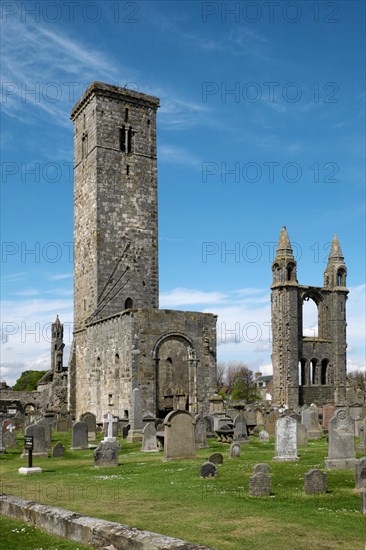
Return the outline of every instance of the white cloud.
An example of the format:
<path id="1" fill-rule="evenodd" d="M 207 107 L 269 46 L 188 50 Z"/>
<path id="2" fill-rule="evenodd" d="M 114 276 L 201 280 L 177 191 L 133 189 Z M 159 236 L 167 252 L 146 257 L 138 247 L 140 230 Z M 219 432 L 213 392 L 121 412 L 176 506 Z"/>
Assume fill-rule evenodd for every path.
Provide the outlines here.
<path id="1" fill-rule="evenodd" d="M 195 289 L 178 288 L 164 292 L 160 294 L 160 307 L 165 308 L 177 306 L 192 305 L 214 304 L 222 302 L 225 299 L 225 295 L 219 292 L 207 292 Z"/>

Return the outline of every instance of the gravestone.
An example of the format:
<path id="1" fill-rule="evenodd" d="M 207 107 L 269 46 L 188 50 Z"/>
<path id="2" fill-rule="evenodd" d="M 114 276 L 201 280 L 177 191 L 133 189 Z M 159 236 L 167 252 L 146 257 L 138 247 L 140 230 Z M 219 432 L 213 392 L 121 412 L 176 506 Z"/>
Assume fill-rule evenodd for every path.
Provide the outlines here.
<path id="1" fill-rule="evenodd" d="M 354 421 L 348 414 L 346 409 L 337 409 L 335 413 L 329 422 L 329 427 L 328 431 L 329 435 L 328 458 L 324 461 L 327 469 L 354 469 L 356 463 L 355 452 L 354 427 Z"/>
<path id="2" fill-rule="evenodd" d="M 33 457 L 43 457 L 48 458 L 48 453 L 46 449 L 45 438 L 45 430 L 42 424 L 38 424 L 31 425 L 26 428 L 25 435 L 28 436 L 33 436 Z M 22 458 L 28 458 L 28 450 L 25 448 L 22 454 Z"/>
<path id="3" fill-rule="evenodd" d="M 202 414 L 198 414 L 200 415 L 196 415 L 195 420 L 196 422 L 194 427 L 195 437 L 195 441 L 196 449 L 208 448 L 207 439 L 207 425 L 206 416 Z"/>
<path id="4" fill-rule="evenodd" d="M 234 441 L 236 441 L 242 443 L 249 443 L 249 441 L 247 433 L 247 427 L 246 416 L 244 412 L 245 411 L 240 411 L 236 416 L 234 420 L 234 430 L 233 437 Z"/>
<path id="5" fill-rule="evenodd" d="M 312 469 L 304 474 L 304 492 L 307 494 L 319 494 L 326 493 L 327 489 L 327 478 L 326 474 L 317 469 Z"/>
<path id="6" fill-rule="evenodd" d="M 366 489 L 366 457 L 361 457 L 357 462 L 355 466 L 355 470 L 356 478 L 355 487 L 358 489 Z"/>
<path id="7" fill-rule="evenodd" d="M 223 455 L 220 453 L 216 452 L 212 454 L 211 454 L 208 461 L 216 465 L 223 464 Z"/>
<path id="8" fill-rule="evenodd" d="M 232 442 L 234 443 L 231 443 L 229 451 L 229 457 L 232 458 L 238 458 L 240 457 L 241 449 L 240 444 L 236 442 Z"/>
<path id="9" fill-rule="evenodd" d="M 112 443 L 116 442 L 116 438 L 118 434 L 118 429 L 119 419 L 110 412 L 108 412 L 104 417 L 104 430 L 105 436 L 103 442 L 107 442 Z"/>
<path id="10" fill-rule="evenodd" d="M 362 412 L 362 404 L 355 403 L 349 406 L 349 413 L 351 417 L 355 420 L 356 420 L 361 417 L 360 416 Z"/>
<path id="11" fill-rule="evenodd" d="M 244 416 L 246 421 L 247 426 L 251 429 L 254 428 L 257 424 L 257 415 L 255 410 L 253 409 L 249 409 L 244 412 Z"/>
<path id="12" fill-rule="evenodd" d="M 64 454 L 65 450 L 61 442 L 57 442 L 53 448 L 52 449 L 52 457 L 55 458 L 64 457 Z"/>
<path id="13" fill-rule="evenodd" d="M 118 466 L 118 455 L 119 445 L 118 441 L 102 441 L 94 451 L 94 468 L 114 467 Z"/>
<path id="14" fill-rule="evenodd" d="M 215 394 L 209 399 L 210 407 L 209 409 L 210 413 L 219 413 L 223 412 L 224 408 L 223 407 L 223 401 L 224 401 L 223 397 L 217 394 Z"/>
<path id="15" fill-rule="evenodd" d="M 261 473 L 268 474 L 269 474 L 270 470 L 270 468 L 269 464 L 265 463 L 258 463 L 253 466 L 253 474 Z"/>
<path id="16" fill-rule="evenodd" d="M 195 453 L 194 423 L 195 421 L 193 417 L 188 411 L 180 410 L 176 410 L 169 413 L 164 420 L 164 461 L 179 459 L 192 459 L 196 458 Z"/>
<path id="17" fill-rule="evenodd" d="M 366 420 L 364 419 L 363 419 L 359 421 L 359 425 L 358 429 L 359 433 L 359 442 L 356 450 L 361 452 L 366 455 Z"/>
<path id="18" fill-rule="evenodd" d="M 308 427 L 309 415 L 309 407 L 305 406 L 304 407 L 301 412 L 301 422 L 306 428 Z"/>
<path id="19" fill-rule="evenodd" d="M 15 416 L 14 415 L 13 422 L 15 423 L 16 427 L 16 429 L 19 429 L 23 430 L 25 428 L 26 416 L 19 411 L 18 410 Z"/>
<path id="20" fill-rule="evenodd" d="M 366 514 L 366 491 L 364 488 L 360 493 L 360 510 L 362 514 Z"/>
<path id="21" fill-rule="evenodd" d="M 276 456 L 272 460 L 279 461 L 298 461 L 297 450 L 297 421 L 288 416 L 278 417 L 276 424 L 275 445 Z"/>
<path id="22" fill-rule="evenodd" d="M 139 388 L 135 388 L 132 390 L 131 405 L 131 409 L 129 417 L 130 429 L 127 437 L 127 441 L 132 442 L 142 441 L 143 417 L 141 397 L 141 393 Z"/>
<path id="23" fill-rule="evenodd" d="M 88 440 L 95 440 L 96 438 L 96 417 L 93 413 L 89 412 L 85 412 L 87 413 L 83 413 L 80 417 L 80 420 L 86 423 L 88 427 Z"/>
<path id="24" fill-rule="evenodd" d="M 272 477 L 263 472 L 259 472 L 249 477 L 249 492 L 250 496 L 256 496 L 254 497 L 263 496 L 270 496 L 271 492 L 272 482 Z"/>
<path id="25" fill-rule="evenodd" d="M 328 427 L 330 419 L 331 419 L 334 414 L 335 410 L 334 406 L 330 404 L 326 404 L 328 405 L 323 406 L 323 415 L 322 424 L 323 430 L 328 431 Z"/>
<path id="26" fill-rule="evenodd" d="M 270 435 L 275 435 L 276 425 L 276 421 L 278 417 L 278 413 L 276 412 L 271 412 L 265 417 L 264 422 L 264 430 Z"/>
<path id="27" fill-rule="evenodd" d="M 64 433 L 69 431 L 71 427 L 71 423 L 68 419 L 64 418 L 59 418 L 56 423 L 56 431 L 58 432 L 62 432 Z"/>
<path id="28" fill-rule="evenodd" d="M 306 446 L 308 443 L 308 432 L 306 427 L 300 423 L 298 423 L 297 426 L 297 446 Z"/>
<path id="29" fill-rule="evenodd" d="M 16 448 L 17 444 L 16 435 L 15 429 L 16 431 L 16 426 L 12 419 L 7 419 L 2 422 L 2 444 L 3 448 L 7 449 L 8 448 Z"/>
<path id="30" fill-rule="evenodd" d="M 45 431 L 45 445 L 47 450 L 51 450 L 52 446 L 52 426 L 48 421 L 43 418 L 42 419 L 36 422 L 36 424 L 43 427 Z"/>
<path id="31" fill-rule="evenodd" d="M 217 476 L 217 469 L 214 463 L 208 462 L 203 463 L 200 467 L 200 477 L 202 478 L 215 477 Z"/>
<path id="32" fill-rule="evenodd" d="M 264 423 L 264 418 L 263 413 L 261 409 L 257 408 L 256 410 L 255 408 L 256 418 L 256 425 L 258 426 L 262 426 Z"/>
<path id="33" fill-rule="evenodd" d="M 320 439 L 322 436 L 322 434 L 319 422 L 319 418 L 318 409 L 315 404 L 311 404 L 307 411 L 308 417 L 307 422 L 307 426 L 305 426 L 307 429 L 307 434 L 309 439 Z"/>
<path id="34" fill-rule="evenodd" d="M 3 423 L 2 419 L 3 417 L 1 413 L 0 414 L 0 454 L 6 453 L 6 450 L 3 444 Z"/>
<path id="35" fill-rule="evenodd" d="M 82 449 L 88 449 L 88 427 L 86 423 L 82 421 L 74 423 L 72 427 L 72 444 L 71 449 L 75 450 Z"/>
<path id="36" fill-rule="evenodd" d="M 214 437 L 214 419 L 212 415 L 207 415 L 205 416 L 206 420 L 206 434 L 208 438 L 210 438 Z"/>
<path id="37" fill-rule="evenodd" d="M 156 452 L 158 451 L 156 434 L 157 432 L 154 421 L 147 422 L 142 431 L 143 437 L 141 451 L 144 452 Z"/>
<path id="38" fill-rule="evenodd" d="M 259 440 L 262 442 L 268 442 L 269 440 L 269 435 L 267 431 L 263 430 L 259 432 Z"/>

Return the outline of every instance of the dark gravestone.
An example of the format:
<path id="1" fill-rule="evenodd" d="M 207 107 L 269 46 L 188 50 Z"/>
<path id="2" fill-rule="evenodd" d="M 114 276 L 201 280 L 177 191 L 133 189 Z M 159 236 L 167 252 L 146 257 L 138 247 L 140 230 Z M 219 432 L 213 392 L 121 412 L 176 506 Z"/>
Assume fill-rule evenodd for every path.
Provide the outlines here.
<path id="1" fill-rule="evenodd" d="M 366 457 L 362 457 L 362 458 L 358 460 L 355 466 L 356 482 L 355 487 L 358 489 L 366 489 Z"/>
<path id="2" fill-rule="evenodd" d="M 319 494 L 326 493 L 327 487 L 327 478 L 326 474 L 317 469 L 312 469 L 308 472 L 304 474 L 304 492 L 307 494 Z"/>
<path id="3" fill-rule="evenodd" d="M 194 432 L 195 434 L 195 443 L 196 449 L 208 448 L 207 439 L 207 424 L 205 415 L 196 415 L 195 420 Z"/>
<path id="4" fill-rule="evenodd" d="M 96 468 L 103 467 L 114 467 L 118 466 L 118 457 L 119 443 L 116 441 L 112 442 L 101 442 L 98 446 L 94 451 L 94 465 Z"/>
<path id="5" fill-rule="evenodd" d="M 73 424 L 72 429 L 72 449 L 88 449 L 88 427 L 86 423 L 81 421 Z"/>
<path id="6" fill-rule="evenodd" d="M 33 436 L 33 457 L 48 457 L 48 453 L 46 449 L 45 440 L 45 431 L 42 425 L 35 424 L 27 427 L 25 434 L 27 436 Z M 22 459 L 24 457 L 28 458 L 28 451 L 29 450 L 25 449 L 22 455 Z"/>
<path id="7" fill-rule="evenodd" d="M 262 472 L 259 472 L 249 477 L 249 492 L 250 496 L 269 496 L 271 493 L 272 481 L 272 477 Z"/>
<path id="8" fill-rule="evenodd" d="M 122 435 L 123 439 L 126 439 L 127 438 L 130 427 L 130 424 L 127 424 L 123 426 L 122 431 Z"/>
<path id="9" fill-rule="evenodd" d="M 242 443 L 247 442 L 249 442 L 247 431 L 247 423 L 245 413 L 241 410 L 236 416 L 234 420 L 234 430 L 233 437 L 234 441 L 237 441 Z"/>
<path id="10" fill-rule="evenodd" d="M 223 464 L 223 455 L 220 453 L 212 453 L 209 458 L 209 462 L 210 462 L 216 465 L 219 464 Z"/>
<path id="11" fill-rule="evenodd" d="M 47 420 L 43 418 L 44 419 L 39 420 L 36 424 L 43 427 L 45 431 L 45 443 L 46 449 L 51 450 L 52 446 L 52 426 Z"/>
<path id="12" fill-rule="evenodd" d="M 96 437 L 96 417 L 93 413 L 89 412 L 88 412 L 81 414 L 80 420 L 86 423 L 88 428 L 88 440 L 94 440 Z"/>
<path id="13" fill-rule="evenodd" d="M 65 450 L 61 442 L 57 442 L 53 448 L 52 449 L 52 457 L 55 458 L 64 457 L 64 452 Z"/>
<path id="14" fill-rule="evenodd" d="M 69 420 L 65 418 L 61 418 L 57 420 L 56 425 L 56 431 L 59 432 L 66 432 L 71 428 L 71 424 Z"/>
<path id="15" fill-rule="evenodd" d="M 214 463 L 209 462 L 206 462 L 200 466 L 200 477 L 203 478 L 212 477 L 216 477 L 217 475 L 217 469 Z"/>
<path id="16" fill-rule="evenodd" d="M 261 473 L 268 474 L 269 474 L 270 470 L 270 468 L 269 464 L 265 463 L 258 463 L 253 466 L 253 474 Z"/>

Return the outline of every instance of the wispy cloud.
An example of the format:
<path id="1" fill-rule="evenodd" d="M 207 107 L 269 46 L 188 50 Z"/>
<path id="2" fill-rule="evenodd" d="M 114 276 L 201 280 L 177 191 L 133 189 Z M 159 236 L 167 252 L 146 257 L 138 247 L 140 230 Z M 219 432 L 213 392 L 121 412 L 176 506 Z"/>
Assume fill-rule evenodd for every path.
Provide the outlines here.
<path id="1" fill-rule="evenodd" d="M 186 166 L 188 165 L 197 168 L 202 168 L 202 161 L 184 148 L 170 145 L 161 144 L 159 147 L 159 157 L 160 161 L 168 163 L 184 165 Z"/>

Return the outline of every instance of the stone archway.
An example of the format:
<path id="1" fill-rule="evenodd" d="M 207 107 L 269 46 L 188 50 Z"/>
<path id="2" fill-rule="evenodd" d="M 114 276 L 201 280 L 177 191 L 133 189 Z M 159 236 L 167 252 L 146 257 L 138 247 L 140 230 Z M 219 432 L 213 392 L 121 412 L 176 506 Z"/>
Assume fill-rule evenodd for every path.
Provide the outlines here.
<path id="1" fill-rule="evenodd" d="M 156 365 L 156 406 L 157 414 L 160 418 L 164 417 L 173 410 L 189 410 L 190 399 L 192 391 L 192 383 L 190 369 L 190 361 L 194 352 L 194 348 L 191 340 L 185 335 L 181 333 L 168 333 L 159 339 L 154 348 L 153 355 Z"/>

